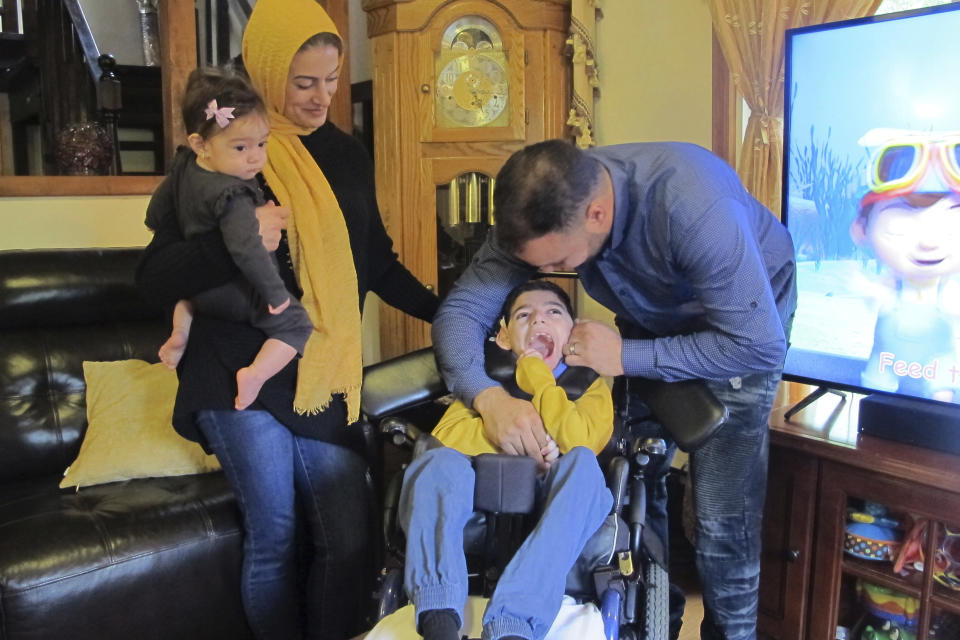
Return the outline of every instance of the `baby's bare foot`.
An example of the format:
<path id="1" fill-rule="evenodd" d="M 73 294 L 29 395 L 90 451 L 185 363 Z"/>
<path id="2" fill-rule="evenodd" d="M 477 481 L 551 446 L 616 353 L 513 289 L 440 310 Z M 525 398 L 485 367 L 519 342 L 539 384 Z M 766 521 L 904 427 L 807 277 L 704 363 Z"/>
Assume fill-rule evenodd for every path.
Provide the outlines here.
<path id="1" fill-rule="evenodd" d="M 257 397 L 265 381 L 263 377 L 258 375 L 256 371 L 253 367 L 245 367 L 238 370 L 237 375 L 237 383 L 238 393 L 235 400 L 235 409 L 242 410 L 249 406 Z"/>
<path id="2" fill-rule="evenodd" d="M 184 353 L 187 342 L 187 334 L 182 332 L 174 332 L 160 348 L 158 353 L 161 361 L 171 370 L 175 370 Z"/>

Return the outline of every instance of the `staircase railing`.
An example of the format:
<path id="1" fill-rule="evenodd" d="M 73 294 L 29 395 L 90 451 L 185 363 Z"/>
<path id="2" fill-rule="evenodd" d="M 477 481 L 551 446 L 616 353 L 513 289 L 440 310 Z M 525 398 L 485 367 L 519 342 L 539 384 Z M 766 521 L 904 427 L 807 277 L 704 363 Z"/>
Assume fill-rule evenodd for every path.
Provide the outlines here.
<path id="1" fill-rule="evenodd" d="M 101 74 L 101 70 L 97 62 L 100 54 L 92 32 L 78 0 L 61 0 L 63 8 L 71 23 L 78 47 L 94 84 L 98 82 Z"/>

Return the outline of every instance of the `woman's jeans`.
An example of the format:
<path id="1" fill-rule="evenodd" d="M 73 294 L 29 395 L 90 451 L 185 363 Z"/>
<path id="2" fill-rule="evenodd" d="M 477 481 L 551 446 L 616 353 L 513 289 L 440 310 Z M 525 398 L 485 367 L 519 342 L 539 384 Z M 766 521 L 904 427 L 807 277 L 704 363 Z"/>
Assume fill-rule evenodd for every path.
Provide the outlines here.
<path id="1" fill-rule="evenodd" d="M 198 426 L 216 455 L 236 495 L 245 528 L 241 596 L 249 624 L 258 640 L 316 638 L 343 640 L 358 632 L 363 602 L 367 600 L 370 517 L 370 497 L 366 463 L 360 455 L 342 447 L 295 435 L 266 411 L 200 411 L 197 417 Z"/>
<path id="2" fill-rule="evenodd" d="M 690 455 L 690 479 L 694 505 L 696 562 L 703 591 L 705 616 L 701 628 L 701 638 L 713 640 L 748 640 L 756 637 L 762 518 L 765 500 L 769 436 L 768 419 L 780 378 L 780 371 L 706 382 L 710 389 L 729 410 L 729 419 L 710 440 Z M 668 542 L 666 473 L 664 469 L 652 469 L 648 477 L 658 481 L 648 483 L 647 524 Z M 617 397 L 634 433 L 666 438 L 670 450 L 664 465 L 669 465 L 676 447 L 659 424 L 650 419 L 649 410 L 631 394 Z"/>
<path id="3" fill-rule="evenodd" d="M 539 640 L 545 636 L 559 611 L 568 574 L 586 543 L 602 524 L 612 505 L 612 497 L 593 452 L 584 447 L 576 447 L 558 459 L 538 482 L 537 510 L 541 513 L 539 521 L 507 565 L 497 584 L 483 617 L 482 640 L 494 640 L 506 635 L 516 635 L 531 640 Z M 417 618 L 425 611 L 445 608 L 456 611 L 462 623 L 468 585 L 463 529 L 472 514 L 475 476 L 470 459 L 452 448 L 443 447 L 430 450 L 416 458 L 405 472 L 398 514 L 407 538 L 405 565 L 405 588 L 415 606 Z"/>

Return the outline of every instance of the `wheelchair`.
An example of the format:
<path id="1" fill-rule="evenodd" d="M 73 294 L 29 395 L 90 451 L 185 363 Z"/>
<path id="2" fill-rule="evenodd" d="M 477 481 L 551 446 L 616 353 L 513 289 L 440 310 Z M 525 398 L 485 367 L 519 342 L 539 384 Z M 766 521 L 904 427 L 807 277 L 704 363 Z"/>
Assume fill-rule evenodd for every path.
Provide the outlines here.
<path id="1" fill-rule="evenodd" d="M 601 611 L 606 640 L 665 640 L 668 636 L 669 614 L 669 585 L 665 542 L 645 527 L 646 495 L 644 484 L 649 469 L 661 468 L 667 449 L 663 439 L 632 437 L 629 424 L 618 418 L 612 439 L 599 457 L 614 498 L 610 516 L 601 528 L 611 552 L 605 561 L 581 557 L 568 579 L 568 593 L 579 601 L 593 601 Z M 464 532 L 471 592 L 489 596 L 511 555 L 523 541 L 532 509 L 536 466 L 528 457 L 485 453 L 475 459 L 476 482 L 475 513 Z M 432 348 L 425 348 L 365 368 L 361 409 L 365 429 L 377 431 L 383 438 L 415 457 L 438 443 L 429 433 L 451 400 L 437 367 Z M 701 381 L 665 382 L 642 381 L 641 395 L 654 416 L 672 436 L 682 450 L 691 451 L 707 440 L 727 419 L 727 410 Z M 402 469 L 384 485 L 382 532 L 384 560 L 379 578 L 375 622 L 397 610 L 406 600 L 403 585 L 404 538 L 397 521 L 397 508 L 403 477 Z M 487 351 L 487 373 L 510 390 L 513 380 L 513 361 L 497 355 L 503 351 L 494 348 Z M 597 374 L 582 368 L 587 373 L 571 384 L 585 389 Z M 567 391 L 574 398 L 576 389 Z"/>

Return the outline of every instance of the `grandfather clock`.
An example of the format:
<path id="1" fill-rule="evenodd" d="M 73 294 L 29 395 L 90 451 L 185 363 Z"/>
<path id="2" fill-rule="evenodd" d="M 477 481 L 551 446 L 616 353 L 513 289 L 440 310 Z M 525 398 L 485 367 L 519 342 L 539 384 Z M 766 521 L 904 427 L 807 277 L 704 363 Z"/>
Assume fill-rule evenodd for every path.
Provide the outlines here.
<path id="1" fill-rule="evenodd" d="M 528 144 L 565 135 L 570 70 L 563 52 L 569 24 L 569 0 L 512 0 L 508 3 L 485 0 L 363 0 L 373 55 L 374 147 L 377 193 L 384 220 L 405 265 L 424 282 L 435 286 L 442 297 L 481 243 L 492 220 L 492 189 L 495 175 L 511 153 Z M 384 306 L 381 315 L 381 345 L 384 358 L 430 344 L 429 326 Z"/>

